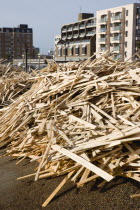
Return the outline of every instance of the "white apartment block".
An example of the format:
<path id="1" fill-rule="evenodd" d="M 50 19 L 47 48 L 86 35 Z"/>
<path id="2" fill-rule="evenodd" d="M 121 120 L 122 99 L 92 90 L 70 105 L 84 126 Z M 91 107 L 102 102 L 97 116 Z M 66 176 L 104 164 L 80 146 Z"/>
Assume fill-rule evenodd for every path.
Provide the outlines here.
<path id="1" fill-rule="evenodd" d="M 137 46 L 137 42 L 140 42 L 140 4 L 134 3 L 135 4 L 131 4 L 119 7 L 104 10 L 98 11 L 97 10 L 97 15 L 96 36 L 96 49 L 97 57 L 101 57 L 99 56 L 105 51 L 113 52 L 113 59 L 117 60 L 118 59 L 122 61 L 125 61 L 132 57 L 138 49 Z M 137 57 L 133 57 L 134 60 Z"/>

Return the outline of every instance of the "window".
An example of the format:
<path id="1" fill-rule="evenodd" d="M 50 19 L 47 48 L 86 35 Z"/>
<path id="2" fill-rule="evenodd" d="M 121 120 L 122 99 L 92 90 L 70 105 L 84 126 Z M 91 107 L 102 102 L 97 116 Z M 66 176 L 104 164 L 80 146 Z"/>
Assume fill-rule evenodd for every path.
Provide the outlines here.
<path id="1" fill-rule="evenodd" d="M 128 31 L 126 31 L 125 34 L 126 37 L 128 37 Z"/>
<path id="2" fill-rule="evenodd" d="M 79 55 L 79 46 L 76 46 L 75 49 L 75 54 L 78 55 Z"/>
<path id="3" fill-rule="evenodd" d="M 138 19 L 137 20 L 137 25 L 140 25 L 140 18 Z"/>
<path id="4" fill-rule="evenodd" d="M 126 28 L 128 25 L 128 19 L 126 22 Z"/>
<path id="5" fill-rule="evenodd" d="M 126 16 L 128 16 L 128 10 L 126 10 Z"/>
<path id="6" fill-rule="evenodd" d="M 64 48 L 63 51 L 63 55 L 67 55 L 67 48 Z"/>
<path id="7" fill-rule="evenodd" d="M 125 52 L 125 57 L 127 57 L 127 52 Z"/>
<path id="8" fill-rule="evenodd" d="M 140 36 L 140 30 L 139 28 L 136 32 L 137 35 Z"/>
<path id="9" fill-rule="evenodd" d="M 73 49 L 72 45 L 69 49 L 70 54 L 72 57 L 73 53 Z"/>
<path id="10" fill-rule="evenodd" d="M 125 47 L 127 47 L 127 42 L 125 42 Z"/>
<path id="11" fill-rule="evenodd" d="M 137 14 L 140 14 L 140 8 L 137 8 Z"/>
<path id="12" fill-rule="evenodd" d="M 82 55 L 86 55 L 87 53 L 87 46 L 83 46 L 82 49 Z"/>

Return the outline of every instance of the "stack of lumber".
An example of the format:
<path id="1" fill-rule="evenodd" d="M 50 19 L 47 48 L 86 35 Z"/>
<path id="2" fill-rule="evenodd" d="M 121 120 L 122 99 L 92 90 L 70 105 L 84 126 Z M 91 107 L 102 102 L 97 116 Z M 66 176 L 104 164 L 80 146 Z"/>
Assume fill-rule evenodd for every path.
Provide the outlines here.
<path id="1" fill-rule="evenodd" d="M 0 65 L 0 107 L 2 107 L 8 105 L 13 102 L 14 99 L 28 90 L 31 86 L 31 81 L 29 81 L 29 76 L 31 75 L 23 71 L 23 69 L 19 67 L 13 67 L 9 64 L 7 65 Z"/>
<path id="2" fill-rule="evenodd" d="M 130 177 L 140 182 L 140 81 L 140 64 L 137 62 L 128 62 L 122 63 L 113 61 L 109 57 L 103 56 L 101 58 L 93 60 L 88 59 L 87 61 L 80 63 L 76 63 L 55 65 L 55 68 L 49 67 L 43 70 L 35 76 L 29 79 L 35 81 L 30 89 L 18 98 L 10 105 L 0 110 L 0 148 L 10 143 L 7 151 L 7 155 L 20 158 L 18 163 L 28 156 L 33 161 L 38 161 L 39 165 L 35 173 L 21 178 L 34 176 L 36 180 L 44 178 L 58 176 L 66 174 L 65 178 L 45 202 L 42 206 L 46 206 L 54 196 L 68 180 L 74 181 L 78 187 L 90 181 L 94 181 L 100 177 L 103 179 L 100 186 L 118 176 Z"/>

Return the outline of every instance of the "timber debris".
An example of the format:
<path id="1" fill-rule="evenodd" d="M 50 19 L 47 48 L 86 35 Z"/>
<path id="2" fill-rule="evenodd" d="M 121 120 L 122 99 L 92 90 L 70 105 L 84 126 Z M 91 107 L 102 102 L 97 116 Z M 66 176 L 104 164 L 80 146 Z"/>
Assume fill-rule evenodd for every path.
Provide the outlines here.
<path id="1" fill-rule="evenodd" d="M 94 181 L 101 176 L 103 181 L 100 186 L 111 180 L 116 176 L 120 176 L 129 177 L 140 182 L 140 86 L 140 62 L 122 62 L 114 61 L 106 54 L 100 58 L 92 60 L 91 58 L 84 62 L 61 64 L 51 64 L 47 67 L 29 78 L 33 83 L 30 89 L 21 95 L 8 106 L 0 110 L 0 148 L 9 144 L 6 154 L 18 158 L 20 162 L 28 156 L 32 161 L 38 161 L 38 167 L 35 173 L 18 178 L 21 179 L 32 176 L 36 181 L 43 178 L 67 175 L 42 206 L 46 206 L 67 181 L 71 180 L 79 187 L 90 181 Z"/>

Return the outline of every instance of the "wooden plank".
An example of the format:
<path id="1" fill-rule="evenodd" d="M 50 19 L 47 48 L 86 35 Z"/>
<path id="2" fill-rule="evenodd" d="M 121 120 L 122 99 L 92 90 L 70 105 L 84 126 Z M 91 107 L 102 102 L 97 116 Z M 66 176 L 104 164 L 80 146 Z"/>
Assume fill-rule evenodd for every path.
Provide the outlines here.
<path id="1" fill-rule="evenodd" d="M 83 166 L 93 172 L 101 177 L 107 181 L 109 181 L 113 179 L 114 177 L 106 172 L 99 168 L 93 164 L 84 159 L 73 153 L 57 145 L 52 145 L 52 149 L 54 149 L 54 150 L 59 152 L 67 156 Z"/>
<path id="2" fill-rule="evenodd" d="M 49 203 L 54 197 L 58 192 L 70 178 L 73 174 L 75 172 L 73 171 L 69 173 L 58 186 L 54 191 L 47 199 L 42 205 L 42 207 L 46 207 Z"/>

